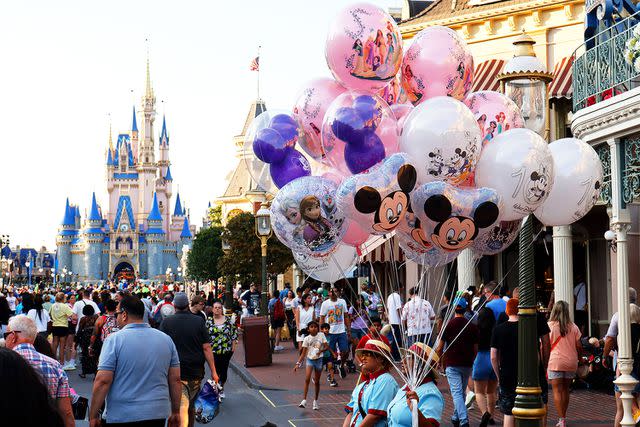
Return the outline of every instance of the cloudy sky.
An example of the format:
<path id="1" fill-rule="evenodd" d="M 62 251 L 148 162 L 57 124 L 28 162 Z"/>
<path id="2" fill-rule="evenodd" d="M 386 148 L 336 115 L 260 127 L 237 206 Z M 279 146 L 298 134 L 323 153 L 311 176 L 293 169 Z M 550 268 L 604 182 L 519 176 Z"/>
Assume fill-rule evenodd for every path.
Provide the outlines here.
<path id="1" fill-rule="evenodd" d="M 200 223 L 208 202 L 224 190 L 226 176 L 235 165 L 232 137 L 240 132 L 250 103 L 256 96 L 256 72 L 249 72 L 249 65 L 261 44 L 261 95 L 269 108 L 291 108 L 300 87 L 308 79 L 329 74 L 324 58 L 324 44 L 327 27 L 336 13 L 349 2 L 342 0 L 149 1 L 116 0 L 101 2 L 44 0 L 4 2 L 0 9 L 0 55 L 3 64 L 0 68 L 0 165 L 3 177 L 0 216 L 0 234 L 11 234 L 12 245 L 54 248 L 56 231 L 63 214 L 65 197 L 80 205 L 83 215 L 95 190 L 99 201 L 107 206 L 104 159 L 110 121 L 115 132 L 130 130 L 132 105 L 139 106 L 144 87 L 146 49 L 150 50 L 151 76 L 157 99 L 156 131 L 160 130 L 161 116 L 165 112 L 171 140 L 172 175 L 191 214 L 192 222 Z M 403 0 L 372 0 L 383 8 L 401 6 Z"/>

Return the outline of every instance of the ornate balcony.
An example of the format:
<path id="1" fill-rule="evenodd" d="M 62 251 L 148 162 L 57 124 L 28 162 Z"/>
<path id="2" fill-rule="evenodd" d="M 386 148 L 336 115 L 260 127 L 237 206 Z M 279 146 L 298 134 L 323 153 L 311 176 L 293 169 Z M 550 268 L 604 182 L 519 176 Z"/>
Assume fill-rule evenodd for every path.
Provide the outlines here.
<path id="1" fill-rule="evenodd" d="M 640 134 L 634 134 L 623 139 L 624 147 L 624 154 L 622 157 L 622 200 L 624 204 L 629 204 L 640 199 Z"/>
<path id="2" fill-rule="evenodd" d="M 640 20 L 640 11 L 600 32 L 580 46 L 573 54 L 573 107 L 575 112 L 592 105 L 640 86 L 640 71 L 625 61 L 625 56 L 627 49 L 627 41 L 634 37 L 634 29 Z"/>
<path id="3" fill-rule="evenodd" d="M 594 147 L 602 163 L 603 167 L 603 178 L 602 189 L 601 189 L 599 202 L 600 204 L 611 205 L 611 173 L 610 150 L 609 144 L 605 142 L 598 145 Z"/>

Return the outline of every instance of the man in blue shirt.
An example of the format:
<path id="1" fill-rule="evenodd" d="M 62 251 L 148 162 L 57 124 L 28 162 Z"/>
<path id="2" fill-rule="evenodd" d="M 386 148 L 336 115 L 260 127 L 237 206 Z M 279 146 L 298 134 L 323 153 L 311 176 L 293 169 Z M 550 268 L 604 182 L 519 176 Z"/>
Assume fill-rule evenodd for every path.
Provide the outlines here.
<path id="1" fill-rule="evenodd" d="M 104 342 L 93 387 L 90 411 L 90 427 L 109 426 L 113 424 L 124 426 L 144 421 L 147 427 L 163 427 L 168 417 L 168 427 L 180 427 L 180 402 L 181 396 L 180 365 L 176 347 L 169 336 L 152 328 L 143 321 L 144 305 L 136 296 L 125 296 L 120 302 L 116 312 L 119 331 L 110 335 Z M 106 399 L 105 414 L 106 424 L 101 424 L 98 412 Z"/>
<path id="2" fill-rule="evenodd" d="M 488 302 L 486 303 L 486 307 L 491 309 L 493 311 L 496 322 L 499 320 L 500 314 L 505 312 L 506 308 L 506 301 L 498 296 L 496 293 L 497 282 L 492 281 L 484 286 L 484 293 Z"/>

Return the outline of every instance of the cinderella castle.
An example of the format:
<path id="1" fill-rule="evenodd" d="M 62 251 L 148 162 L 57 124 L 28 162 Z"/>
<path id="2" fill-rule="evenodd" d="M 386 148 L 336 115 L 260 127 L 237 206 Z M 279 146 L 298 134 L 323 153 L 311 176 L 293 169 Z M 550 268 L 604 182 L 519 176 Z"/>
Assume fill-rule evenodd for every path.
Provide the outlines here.
<path id="1" fill-rule="evenodd" d="M 57 250 L 56 273 L 65 281 L 92 281 L 110 279 L 142 279 L 159 280 L 178 275 L 182 257 L 191 245 L 196 226 L 190 226 L 188 214 L 177 194 L 171 211 L 171 198 L 173 194 L 173 179 L 170 168 L 169 151 L 170 144 L 164 116 L 157 149 L 154 128 L 156 100 L 150 79 L 149 64 L 147 59 L 146 87 L 139 113 L 141 119 L 139 132 L 137 114 L 134 106 L 131 131 L 118 134 L 115 146 L 110 132 L 106 157 L 106 183 L 109 197 L 107 210 L 98 203 L 94 193 L 91 199 L 91 205 L 86 218 L 82 218 L 78 206 L 67 201 L 63 218 L 56 240 Z M 63 273 L 72 276 L 64 279 Z"/>

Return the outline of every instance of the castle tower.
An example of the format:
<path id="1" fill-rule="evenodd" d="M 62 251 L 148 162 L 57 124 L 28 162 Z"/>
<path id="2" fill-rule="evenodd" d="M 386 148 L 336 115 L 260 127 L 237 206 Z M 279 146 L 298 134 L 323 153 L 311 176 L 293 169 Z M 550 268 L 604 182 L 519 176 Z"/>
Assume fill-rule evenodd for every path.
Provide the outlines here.
<path id="1" fill-rule="evenodd" d="M 78 233 L 77 229 L 75 227 L 75 221 L 74 212 L 69 203 L 68 197 L 66 201 L 65 212 L 59 228 L 59 232 L 56 239 L 58 264 L 60 272 L 65 268 L 70 270 L 72 266 L 71 249 L 71 242 L 77 237 Z"/>
<path id="2" fill-rule="evenodd" d="M 106 164 L 106 173 L 107 189 L 110 194 L 113 189 L 114 185 L 114 178 L 115 164 L 113 144 L 112 135 L 111 124 L 109 128 L 109 133 Z"/>
<path id="3" fill-rule="evenodd" d="M 159 142 L 159 147 L 158 176 L 156 189 L 160 211 L 162 215 L 165 233 L 169 234 L 170 216 L 170 210 L 169 205 L 172 193 L 172 188 L 173 180 L 170 169 L 169 150 L 169 138 L 166 125 L 166 119 L 163 115 L 162 127 Z"/>
<path id="4" fill-rule="evenodd" d="M 163 268 L 164 267 L 163 252 L 165 237 L 165 233 L 162 226 L 162 217 L 159 208 L 156 194 L 154 193 L 152 204 L 152 208 L 147 218 L 148 228 L 146 231 L 147 253 L 147 261 L 148 263 L 147 272 L 150 279 L 156 278 L 164 273 Z"/>
<path id="5" fill-rule="evenodd" d="M 133 109 L 133 113 L 131 131 L 131 142 L 133 150 L 133 154 L 136 161 L 137 163 L 138 155 L 138 142 L 139 144 L 138 131 L 137 121 L 135 107 L 134 105 L 132 108 Z"/>
<path id="6" fill-rule="evenodd" d="M 149 60 L 147 57 L 146 74 L 146 88 L 145 93 L 142 99 L 142 111 L 143 115 L 142 132 L 139 139 L 138 147 L 138 163 L 137 167 L 138 175 L 138 202 L 135 211 L 137 212 L 136 221 L 139 224 L 144 224 L 150 211 L 156 188 L 157 168 L 155 161 L 154 124 L 156 111 L 155 110 L 155 103 L 156 99 L 151 85 L 149 65 Z"/>
<path id="7" fill-rule="evenodd" d="M 86 244 L 86 250 L 84 256 L 86 275 L 88 280 L 98 280 L 103 279 L 102 257 L 102 253 L 104 237 L 104 232 L 102 228 L 102 217 L 96 201 L 95 191 L 92 196 L 92 200 L 90 212 L 87 219 L 86 227 L 83 231 L 84 237 Z"/>

